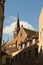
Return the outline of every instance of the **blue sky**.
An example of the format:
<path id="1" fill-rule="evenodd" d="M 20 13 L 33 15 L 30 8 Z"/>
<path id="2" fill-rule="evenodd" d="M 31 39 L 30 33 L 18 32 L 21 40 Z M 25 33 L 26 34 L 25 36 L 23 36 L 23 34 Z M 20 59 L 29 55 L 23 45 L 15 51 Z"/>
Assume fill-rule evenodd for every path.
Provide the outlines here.
<path id="1" fill-rule="evenodd" d="M 20 20 L 25 21 L 26 21 L 33 26 L 35 30 L 38 30 L 38 20 L 40 13 L 41 10 L 43 6 L 43 0 L 6 0 L 5 6 L 5 10 L 4 14 L 5 18 L 4 23 L 4 27 L 9 25 L 14 21 L 16 20 L 14 19 L 10 19 L 8 18 L 13 16 L 16 17 L 17 16 L 17 12 L 19 12 L 19 16 Z M 7 40 L 8 38 L 11 39 L 12 37 L 8 35 L 4 34 L 3 35 L 3 40 Z"/>

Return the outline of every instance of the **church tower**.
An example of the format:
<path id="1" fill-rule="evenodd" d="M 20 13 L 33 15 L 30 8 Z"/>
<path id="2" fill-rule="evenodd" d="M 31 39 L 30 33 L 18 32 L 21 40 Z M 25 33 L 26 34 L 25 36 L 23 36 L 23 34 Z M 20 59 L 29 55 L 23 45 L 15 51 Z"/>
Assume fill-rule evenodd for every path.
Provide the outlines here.
<path id="1" fill-rule="evenodd" d="M 15 27 L 14 34 L 14 38 L 17 36 L 20 29 L 19 17 L 17 14 L 17 18 Z"/>
<path id="2" fill-rule="evenodd" d="M 43 50 L 43 8 L 42 8 L 39 18 L 39 53 L 40 51 L 41 46 Z"/>

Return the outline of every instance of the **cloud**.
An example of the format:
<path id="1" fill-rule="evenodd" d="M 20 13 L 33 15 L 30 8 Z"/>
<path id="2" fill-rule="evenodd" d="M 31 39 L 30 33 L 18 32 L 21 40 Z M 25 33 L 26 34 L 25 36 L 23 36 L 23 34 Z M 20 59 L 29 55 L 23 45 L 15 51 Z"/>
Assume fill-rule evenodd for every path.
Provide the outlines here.
<path id="1" fill-rule="evenodd" d="M 3 29 L 3 33 L 11 36 L 12 34 L 13 36 L 13 32 L 15 28 L 16 22 L 17 21 L 13 22 L 8 26 L 5 26 Z M 27 22 L 25 21 L 20 21 L 20 28 L 22 24 L 24 26 L 22 27 L 29 29 L 34 30 L 33 26 Z"/>

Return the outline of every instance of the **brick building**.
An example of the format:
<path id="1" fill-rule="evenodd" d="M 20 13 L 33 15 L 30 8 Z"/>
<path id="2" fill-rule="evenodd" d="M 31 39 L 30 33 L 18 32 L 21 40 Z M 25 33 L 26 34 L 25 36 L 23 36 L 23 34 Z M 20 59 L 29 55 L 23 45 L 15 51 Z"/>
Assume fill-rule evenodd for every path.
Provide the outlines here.
<path id="1" fill-rule="evenodd" d="M 42 9 L 39 19 L 39 31 L 36 31 L 24 28 L 23 25 L 20 27 L 20 22 L 19 24 L 20 20 L 19 22 L 19 16 L 17 16 L 16 27 L 15 25 L 15 30 L 13 31 L 14 37 L 12 40 L 7 40 L 7 42 L 6 43 L 2 45 L 2 49 L 3 51 L 8 53 L 8 55 L 12 56 L 11 59 L 11 61 L 8 61 L 12 64 L 11 65 L 15 64 L 14 65 L 20 64 L 18 65 L 33 65 L 31 64 L 36 65 L 43 65 L 43 60 L 42 62 L 43 58 L 42 59 L 43 55 L 43 52 L 42 54 L 43 50 L 43 43 L 42 45 L 43 39 L 43 22 L 42 24 L 43 20 L 43 9 Z M 37 52 L 40 51 L 40 53 Z M 23 59 L 24 59 L 24 60 L 23 61 Z"/>
<path id="2" fill-rule="evenodd" d="M 24 28 L 22 24 L 21 28 L 20 29 L 19 16 L 17 16 L 16 27 L 15 25 L 15 30 L 13 31 L 14 37 L 12 40 L 7 40 L 7 42 L 2 46 L 2 50 L 6 50 L 4 51 L 8 52 L 8 54 L 12 55 L 12 53 L 13 53 L 20 50 L 22 48 L 24 48 L 34 44 L 37 44 L 38 40 L 38 32 L 36 31 Z"/>

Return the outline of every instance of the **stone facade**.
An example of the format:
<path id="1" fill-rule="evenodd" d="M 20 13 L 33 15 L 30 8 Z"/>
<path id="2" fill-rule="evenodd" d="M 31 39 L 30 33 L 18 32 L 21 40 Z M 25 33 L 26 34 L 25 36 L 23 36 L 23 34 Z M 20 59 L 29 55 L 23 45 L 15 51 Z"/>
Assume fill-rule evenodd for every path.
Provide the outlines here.
<path id="1" fill-rule="evenodd" d="M 42 8 L 39 18 L 39 51 L 40 53 L 40 48 L 43 47 L 43 8 Z"/>

